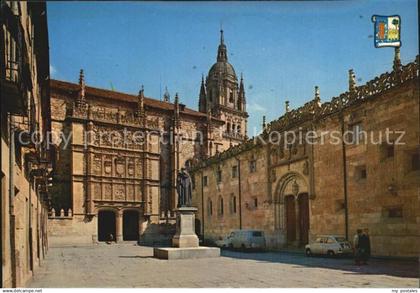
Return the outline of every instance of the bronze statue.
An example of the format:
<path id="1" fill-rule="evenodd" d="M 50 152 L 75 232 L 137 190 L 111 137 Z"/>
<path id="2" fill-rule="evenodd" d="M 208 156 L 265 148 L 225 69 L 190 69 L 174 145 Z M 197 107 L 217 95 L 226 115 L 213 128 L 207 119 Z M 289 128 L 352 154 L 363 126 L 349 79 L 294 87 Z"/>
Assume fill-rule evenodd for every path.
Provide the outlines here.
<path id="1" fill-rule="evenodd" d="M 178 207 L 191 207 L 192 203 L 192 183 L 190 175 L 188 173 L 185 168 L 180 168 L 182 169 L 178 172 L 177 179 L 177 183 L 176 187 L 178 195 Z"/>

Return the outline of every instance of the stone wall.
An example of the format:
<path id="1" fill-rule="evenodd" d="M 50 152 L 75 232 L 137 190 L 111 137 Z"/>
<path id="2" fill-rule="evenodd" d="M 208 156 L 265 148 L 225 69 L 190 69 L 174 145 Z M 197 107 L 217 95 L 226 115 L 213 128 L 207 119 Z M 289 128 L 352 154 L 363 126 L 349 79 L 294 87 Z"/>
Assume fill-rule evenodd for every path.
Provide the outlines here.
<path id="1" fill-rule="evenodd" d="M 352 91 L 347 92 L 325 104 L 319 103 L 319 96 L 302 107 L 287 113 L 267 126 L 260 138 L 266 138 L 275 130 L 300 132 L 314 131 L 317 135 L 314 144 L 288 145 L 272 143 L 265 144 L 251 140 L 194 166 L 192 172 L 195 183 L 193 202 L 199 211 L 197 217 L 204 231 L 200 231 L 206 240 L 213 241 L 222 238 L 235 229 L 259 229 L 265 232 L 268 248 L 277 249 L 284 247 L 301 247 L 306 243 L 314 240 L 317 235 L 330 234 L 347 236 L 351 241 L 357 229 L 368 229 L 371 239 L 373 256 L 416 257 L 419 252 L 417 245 L 420 239 L 420 217 L 418 193 L 420 178 L 418 137 L 420 133 L 419 124 L 418 60 L 399 71 L 385 74 Z M 381 132 L 385 137 L 387 128 L 395 132 L 389 136 L 395 144 L 399 136 L 395 131 L 404 131 L 403 145 L 390 146 L 386 143 L 376 144 L 367 137 L 365 143 L 341 143 L 344 131 L 353 130 L 356 126 L 377 138 Z M 229 213 L 231 195 L 238 195 L 238 213 Z M 237 165 L 240 159 L 240 182 L 231 176 L 233 166 Z M 217 182 L 218 172 L 222 172 L 221 182 Z M 220 213 L 221 198 L 224 205 L 224 212 Z M 254 172 L 248 167 L 256 161 Z M 207 186 L 203 186 L 203 181 L 207 181 Z"/>

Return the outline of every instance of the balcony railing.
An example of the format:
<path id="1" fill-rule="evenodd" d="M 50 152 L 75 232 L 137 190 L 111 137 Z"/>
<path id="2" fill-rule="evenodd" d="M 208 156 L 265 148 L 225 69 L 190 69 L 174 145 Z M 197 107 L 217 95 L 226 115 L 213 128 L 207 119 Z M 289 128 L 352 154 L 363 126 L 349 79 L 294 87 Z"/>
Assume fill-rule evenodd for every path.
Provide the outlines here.
<path id="1" fill-rule="evenodd" d="M 245 138 L 242 134 L 235 132 L 224 132 L 223 135 L 224 138 L 229 138 L 243 140 Z"/>

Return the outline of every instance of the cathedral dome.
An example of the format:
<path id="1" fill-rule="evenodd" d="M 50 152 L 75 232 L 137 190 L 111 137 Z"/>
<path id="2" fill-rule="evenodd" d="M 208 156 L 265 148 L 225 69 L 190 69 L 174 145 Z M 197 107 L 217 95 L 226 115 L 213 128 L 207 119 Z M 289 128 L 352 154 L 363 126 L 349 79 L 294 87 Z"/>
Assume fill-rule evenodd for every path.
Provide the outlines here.
<path id="1" fill-rule="evenodd" d="M 233 78 L 237 80 L 236 74 L 234 69 L 232 65 L 226 61 L 227 62 L 216 62 L 211 68 L 208 75 L 210 79 L 217 78 L 220 76 L 225 77 L 229 77 Z"/>
<path id="2" fill-rule="evenodd" d="M 220 43 L 218 48 L 217 61 L 211 68 L 209 71 L 208 77 L 211 79 L 217 79 L 222 78 L 220 79 L 229 78 L 234 79 L 236 82 L 237 78 L 233 66 L 228 62 L 226 45 L 224 44 L 223 31 L 224 30 L 221 30 L 221 34 Z"/>

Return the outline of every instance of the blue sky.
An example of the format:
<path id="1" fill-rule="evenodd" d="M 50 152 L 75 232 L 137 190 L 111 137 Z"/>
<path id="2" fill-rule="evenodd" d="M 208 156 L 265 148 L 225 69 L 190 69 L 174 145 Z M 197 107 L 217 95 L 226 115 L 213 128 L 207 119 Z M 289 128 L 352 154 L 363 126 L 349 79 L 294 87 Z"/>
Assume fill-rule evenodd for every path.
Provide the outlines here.
<path id="1" fill-rule="evenodd" d="M 119 2 L 48 2 L 49 35 L 51 72 L 52 78 L 77 82 L 79 69 L 84 68 L 87 85 L 136 94 L 143 83 L 146 95 L 159 99 L 166 85 L 172 97 L 178 92 L 182 103 L 194 109 L 198 109 L 198 97 L 202 73 L 206 74 L 216 59 L 220 25 L 224 29 L 229 61 L 234 67 L 238 76 L 243 72 L 247 98 L 247 108 L 250 115 L 248 129 L 250 135 L 254 135 L 254 128 L 259 129 L 264 114 L 269 122 L 284 113 L 284 100 L 290 100 L 291 108 L 296 108 L 313 98 L 314 85 L 320 86 L 321 100 L 326 101 L 346 90 L 348 86 L 348 69 L 353 68 L 360 85 L 379 74 L 392 69 L 393 48 L 374 49 L 372 14 L 387 15 L 399 14 L 401 18 L 402 39 L 401 56 L 403 64 L 413 61 L 418 51 L 417 0 L 399 0 L 361 1 L 317 1 L 256 3 L 252 2 Z"/>

